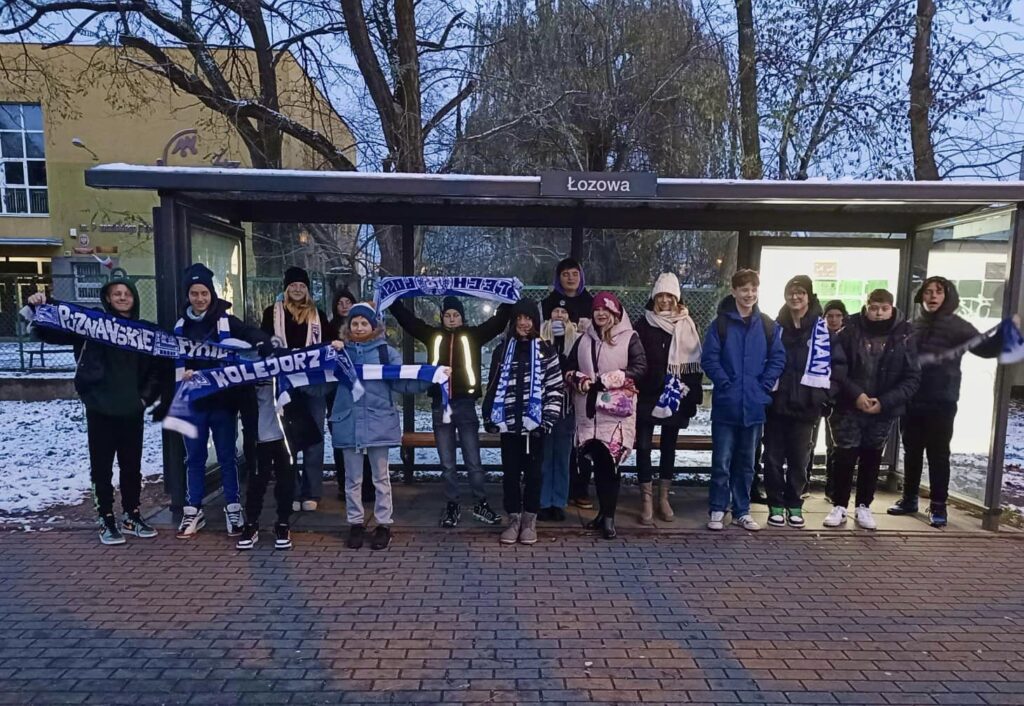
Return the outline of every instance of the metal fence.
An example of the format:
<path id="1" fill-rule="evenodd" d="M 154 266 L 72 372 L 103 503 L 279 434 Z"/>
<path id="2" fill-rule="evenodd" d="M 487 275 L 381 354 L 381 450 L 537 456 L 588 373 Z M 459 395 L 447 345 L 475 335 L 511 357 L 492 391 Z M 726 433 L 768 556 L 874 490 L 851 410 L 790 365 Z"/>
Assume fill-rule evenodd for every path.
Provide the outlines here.
<path id="1" fill-rule="evenodd" d="M 108 276 L 86 277 L 71 275 L 38 276 L 34 275 L 0 276 L 0 370 L 9 371 L 54 370 L 72 370 L 75 362 L 68 348 L 44 345 L 27 337 L 25 324 L 18 313 L 27 298 L 34 292 L 49 291 L 54 298 L 99 307 L 99 290 L 108 280 Z M 247 300 L 244 309 L 236 305 L 235 314 L 258 326 L 264 309 L 275 301 L 281 291 L 280 277 L 253 277 L 246 281 Z M 683 291 L 683 298 L 699 330 L 703 332 L 714 317 L 721 291 L 713 289 L 689 289 Z M 156 321 L 156 277 L 143 275 L 132 277 L 139 292 L 141 318 Z M 641 315 L 651 292 L 648 288 L 609 287 L 605 289 L 615 292 L 634 321 Z M 321 308 L 328 312 L 334 295 L 322 276 L 315 272 L 311 277 L 313 294 Z M 472 322 L 479 322 L 488 316 L 493 307 L 482 300 L 467 301 L 467 318 Z M 538 302 L 550 291 L 550 286 L 524 286 L 523 296 Z M 436 315 L 439 301 L 421 300 L 416 309 L 424 318 Z"/>

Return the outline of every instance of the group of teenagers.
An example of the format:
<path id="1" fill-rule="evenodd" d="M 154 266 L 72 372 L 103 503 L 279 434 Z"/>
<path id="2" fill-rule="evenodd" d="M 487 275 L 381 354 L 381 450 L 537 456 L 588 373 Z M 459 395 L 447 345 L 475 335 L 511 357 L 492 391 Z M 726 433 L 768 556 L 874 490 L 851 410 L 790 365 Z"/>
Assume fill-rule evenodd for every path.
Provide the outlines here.
<path id="1" fill-rule="evenodd" d="M 885 444 L 898 422 L 905 450 L 904 494 L 888 513 L 916 514 L 925 453 L 929 461 L 930 524 L 945 526 L 951 442 L 960 388 L 960 355 L 946 356 L 979 333 L 955 313 L 960 301 L 952 281 L 930 276 L 917 291 L 911 319 L 897 309 L 890 291 L 873 290 L 859 313 L 849 315 L 841 301 L 819 304 L 811 278 L 797 275 L 785 284 L 785 303 L 774 319 L 758 309 L 759 275 L 751 269 L 738 270 L 703 337 L 689 314 L 676 275 L 664 272 L 656 280 L 645 308 L 635 324 L 613 292 L 588 292 L 581 263 L 568 257 L 557 264 L 552 291 L 538 304 L 525 299 L 500 305 L 490 319 L 471 326 L 458 296 L 444 296 L 438 323 L 427 323 L 399 300 L 388 309 L 401 327 L 426 347 L 428 362 L 446 372 L 445 395 L 435 383 L 406 379 L 363 379 L 361 395 L 334 381 L 291 389 L 292 422 L 314 427 L 300 451 L 289 443 L 273 380 L 226 389 L 194 403 L 195 438 L 185 437 L 187 493 L 177 537 L 191 539 L 203 528 L 208 441 L 212 437 L 223 485 L 226 530 L 242 551 L 258 545 L 264 496 L 271 479 L 275 485 L 274 547 L 291 548 L 291 514 L 316 511 L 323 494 L 324 422 L 338 463 L 339 497 L 345 500 L 349 548 L 387 549 L 392 540 L 393 503 L 387 456 L 403 440 L 398 405 L 402 394 L 430 393 L 433 427 L 447 501 L 439 525 L 450 529 L 461 522 L 463 495 L 458 479 L 455 450 L 461 447 L 474 519 L 489 525 L 503 524 L 501 544 L 535 544 L 538 520 L 563 521 L 568 504 L 590 510 L 589 481 L 596 485 L 597 514 L 587 526 L 606 539 L 615 539 L 622 462 L 635 450 L 642 525 L 675 518 L 670 500 L 677 440 L 703 402 L 703 377 L 712 381 L 712 461 L 707 528 L 723 531 L 727 521 L 752 532 L 761 528 L 750 513 L 758 463 L 762 466 L 769 525 L 804 527 L 803 507 L 818 429 L 826 417 L 828 528 L 845 525 L 852 493 L 857 526 L 875 529 L 871 508 Z M 124 535 L 157 536 L 140 511 L 143 412 L 160 398 L 162 369 L 157 359 L 42 327 L 32 328 L 46 342 L 75 346 L 75 386 L 85 406 L 92 484 L 103 544 L 124 544 Z M 196 342 L 244 341 L 260 356 L 325 344 L 345 353 L 355 365 L 400 365 L 402 356 L 387 341 L 382 312 L 343 289 L 334 295 L 330 317 L 316 307 L 307 272 L 294 266 L 285 272 L 282 296 L 265 310 L 259 327 L 230 314 L 231 303 L 217 297 L 213 271 L 198 262 L 184 272 L 185 301 L 173 333 Z M 500 434 L 504 519 L 489 506 L 480 454 L 480 397 L 484 431 Z M 100 291 L 103 310 L 114 318 L 139 319 L 139 294 L 129 279 L 112 278 Z M 255 462 L 250 465 L 243 503 L 235 452 L 239 415 Z M 217 362 L 179 359 L 175 367 L 179 383 Z M 114 515 L 113 461 L 119 464 L 122 516 Z M 971 351 L 986 358 L 998 355 L 1001 341 L 993 337 Z M 486 382 L 482 375 L 484 346 L 501 336 L 490 357 Z M 657 479 L 652 461 L 656 427 L 660 429 Z M 368 531 L 363 501 L 372 502 L 373 532 Z M 48 300 L 40 292 L 26 300 L 32 310 Z M 932 355 L 933 361 L 923 366 L 918 354 Z"/>

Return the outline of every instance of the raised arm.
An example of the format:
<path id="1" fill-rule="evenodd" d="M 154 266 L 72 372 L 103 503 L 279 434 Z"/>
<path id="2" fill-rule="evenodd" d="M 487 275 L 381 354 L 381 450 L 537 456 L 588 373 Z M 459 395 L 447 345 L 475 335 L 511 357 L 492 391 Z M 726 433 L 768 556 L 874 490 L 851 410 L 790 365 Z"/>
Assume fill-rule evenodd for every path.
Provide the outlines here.
<path id="1" fill-rule="evenodd" d="M 389 310 L 402 328 L 408 333 L 425 345 L 429 346 L 431 337 L 436 329 L 417 317 L 399 301 L 395 301 L 390 307 Z"/>
<path id="2" fill-rule="evenodd" d="M 491 318 L 479 325 L 471 328 L 479 343 L 483 344 L 488 342 L 500 334 L 507 328 L 511 313 L 512 304 L 503 304 L 498 307 L 496 312 Z"/>

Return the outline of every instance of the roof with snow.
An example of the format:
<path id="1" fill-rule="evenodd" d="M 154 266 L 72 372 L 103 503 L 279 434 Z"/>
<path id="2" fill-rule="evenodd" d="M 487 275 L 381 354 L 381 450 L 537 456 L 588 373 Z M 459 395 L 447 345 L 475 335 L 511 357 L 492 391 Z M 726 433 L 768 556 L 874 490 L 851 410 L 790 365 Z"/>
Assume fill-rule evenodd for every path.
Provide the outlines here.
<path id="1" fill-rule="evenodd" d="M 155 190 L 230 220 L 245 222 L 305 222 L 483 226 L 643 228 L 722 230 L 825 230 L 839 232 L 908 232 L 928 223 L 952 218 L 997 205 L 1024 202 L 1024 182 L 962 181 L 920 182 L 838 180 L 789 181 L 657 179 L 655 195 L 644 198 L 544 196 L 541 192 L 541 177 L 236 169 L 106 164 L 86 170 L 85 184 L 98 188 Z"/>

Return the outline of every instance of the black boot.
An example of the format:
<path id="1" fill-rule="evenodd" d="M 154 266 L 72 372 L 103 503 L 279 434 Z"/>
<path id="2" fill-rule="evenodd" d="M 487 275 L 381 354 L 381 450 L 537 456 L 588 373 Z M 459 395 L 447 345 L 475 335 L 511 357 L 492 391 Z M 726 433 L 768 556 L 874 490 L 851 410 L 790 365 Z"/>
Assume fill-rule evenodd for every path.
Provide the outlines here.
<path id="1" fill-rule="evenodd" d="M 607 540 L 611 540 L 616 538 L 617 534 L 613 517 L 602 517 L 601 528 L 602 537 Z"/>
<path id="2" fill-rule="evenodd" d="M 603 523 L 604 517 L 599 513 L 594 519 L 588 522 L 585 526 L 586 529 L 593 530 L 601 530 L 603 527 Z"/>
<path id="3" fill-rule="evenodd" d="M 893 505 L 887 509 L 887 514 L 892 515 L 901 515 L 914 514 L 918 512 L 918 497 L 911 498 L 904 496 Z"/>

